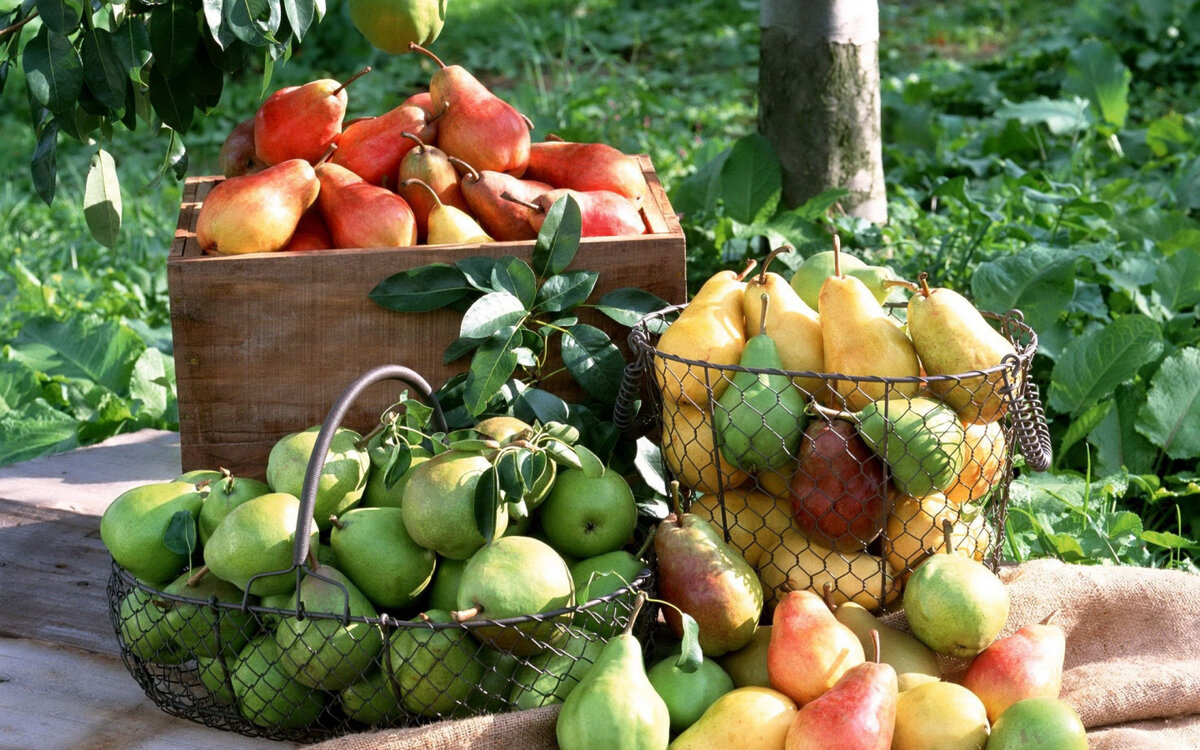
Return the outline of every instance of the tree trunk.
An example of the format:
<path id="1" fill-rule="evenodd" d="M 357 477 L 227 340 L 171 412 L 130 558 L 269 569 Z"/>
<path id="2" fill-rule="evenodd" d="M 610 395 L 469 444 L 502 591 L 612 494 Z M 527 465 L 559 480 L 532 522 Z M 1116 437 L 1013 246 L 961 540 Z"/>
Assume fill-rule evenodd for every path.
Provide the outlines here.
<path id="1" fill-rule="evenodd" d="M 793 207 L 830 188 L 843 188 L 852 192 L 841 204 L 849 213 L 879 224 L 887 221 L 886 195 L 881 154 L 878 0 L 761 0 L 761 57 L 759 77 L 759 129 L 777 150 L 783 169 L 783 202 Z"/>

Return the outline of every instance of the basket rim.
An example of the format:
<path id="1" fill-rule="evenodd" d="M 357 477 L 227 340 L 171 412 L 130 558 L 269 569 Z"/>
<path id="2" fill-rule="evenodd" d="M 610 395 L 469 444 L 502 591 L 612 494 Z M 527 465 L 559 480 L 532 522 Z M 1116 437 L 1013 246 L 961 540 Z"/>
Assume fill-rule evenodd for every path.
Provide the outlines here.
<path id="1" fill-rule="evenodd" d="M 493 619 L 480 618 L 463 621 L 441 622 L 397 619 L 384 612 L 376 617 L 354 616 L 323 612 L 313 612 L 262 606 L 248 603 L 251 595 L 245 594 L 241 603 L 223 602 L 214 599 L 201 599 L 168 593 L 138 579 L 113 559 L 112 564 L 112 576 L 135 588 L 169 601 L 185 604 L 247 613 L 266 614 L 303 619 L 336 620 L 347 624 L 353 622 L 398 629 L 469 630 L 499 626 L 514 626 L 530 622 L 543 622 L 586 611 L 631 594 L 649 591 L 654 572 L 646 565 L 628 584 L 608 594 L 591 599 L 581 604 L 525 615 Z"/>

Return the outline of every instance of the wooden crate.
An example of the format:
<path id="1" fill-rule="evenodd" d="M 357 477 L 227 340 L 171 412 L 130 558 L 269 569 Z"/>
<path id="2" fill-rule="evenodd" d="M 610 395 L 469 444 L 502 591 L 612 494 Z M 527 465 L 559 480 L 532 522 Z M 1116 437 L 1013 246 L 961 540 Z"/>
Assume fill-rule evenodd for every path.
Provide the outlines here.
<path id="1" fill-rule="evenodd" d="M 221 177 L 195 177 L 186 181 L 176 234 L 168 258 L 168 278 L 176 370 L 183 470 L 226 467 L 240 476 L 262 477 L 271 446 L 283 435 L 320 423 L 345 385 L 368 369 L 383 364 L 404 364 L 422 374 L 435 389 L 466 366 L 467 358 L 447 366 L 442 360 L 445 347 L 457 337 L 462 314 L 450 311 L 404 314 L 380 308 L 366 296 L 377 283 L 393 273 L 434 262 L 451 262 L 474 255 L 513 256 L 530 260 L 533 241 L 434 247 L 349 249 L 302 253 L 277 253 L 240 256 L 204 256 L 194 236 L 201 201 Z M 642 211 L 651 233 L 638 237 L 583 239 L 571 268 L 597 271 L 600 275 L 591 300 L 621 287 L 639 287 L 675 304 L 686 300 L 684 236 L 647 156 L 639 157 L 650 189 Z M 370 387 L 344 423 L 361 431 L 370 428 L 403 387 L 391 381 Z M 605 330 L 625 352 L 628 329 L 589 309 L 580 318 Z M 573 380 L 564 374 L 549 381 L 544 387 L 568 398 L 579 397 Z"/>

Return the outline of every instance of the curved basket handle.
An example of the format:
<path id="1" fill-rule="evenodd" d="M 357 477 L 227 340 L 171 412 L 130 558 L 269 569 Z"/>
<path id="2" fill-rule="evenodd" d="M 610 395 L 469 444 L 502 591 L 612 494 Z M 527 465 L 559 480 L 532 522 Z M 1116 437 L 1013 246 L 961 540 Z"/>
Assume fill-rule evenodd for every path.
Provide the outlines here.
<path id="1" fill-rule="evenodd" d="M 625 366 L 621 383 L 613 411 L 613 422 L 624 439 L 634 441 L 646 434 L 652 429 L 655 420 L 651 417 L 641 415 L 641 405 L 637 403 L 641 396 L 643 381 L 647 372 L 650 359 L 650 345 L 647 339 L 647 333 L 640 321 L 631 330 L 628 340 L 633 359 Z"/>
<path id="2" fill-rule="evenodd" d="M 434 410 L 434 425 L 442 432 L 446 432 L 446 422 L 440 405 L 427 381 L 410 368 L 397 365 L 384 365 L 368 371 L 348 385 L 332 406 L 321 427 L 307 468 L 300 500 L 301 504 L 296 533 L 292 565 L 296 567 L 303 564 L 309 553 L 309 535 L 319 479 L 334 435 L 352 404 L 365 389 L 374 384 L 386 380 L 400 380 L 414 389 Z"/>
<path id="3" fill-rule="evenodd" d="M 1010 366 L 1004 370 L 1005 388 L 1008 392 L 1019 391 L 1015 396 L 1010 396 L 1010 407 L 1018 445 L 1027 465 L 1031 470 L 1039 472 L 1045 471 L 1050 467 L 1052 459 L 1052 446 L 1039 389 L 1030 376 L 1030 366 L 1033 356 L 1032 350 L 1025 359 L 1012 355 L 1005 356 L 1004 362 Z M 1020 373 L 1020 382 L 1013 384 L 1007 381 L 1009 372 Z"/>

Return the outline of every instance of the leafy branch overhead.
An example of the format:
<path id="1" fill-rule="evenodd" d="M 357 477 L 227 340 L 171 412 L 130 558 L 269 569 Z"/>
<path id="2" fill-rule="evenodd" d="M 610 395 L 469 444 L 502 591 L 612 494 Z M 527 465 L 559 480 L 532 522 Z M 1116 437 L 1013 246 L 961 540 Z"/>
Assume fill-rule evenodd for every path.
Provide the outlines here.
<path id="1" fill-rule="evenodd" d="M 165 149 L 155 182 L 170 172 L 180 179 L 187 170 L 187 153 L 182 141 L 197 115 L 207 114 L 219 103 L 226 76 L 261 61 L 265 91 L 276 60 L 286 57 L 325 10 L 324 0 L 154 0 L 145 3 L 103 2 L 84 5 L 80 0 L 29 0 L 0 15 L 0 94 L 4 93 L 10 67 L 22 67 L 36 143 L 30 167 L 36 193 L 49 205 L 56 194 L 58 135 L 63 134 L 95 149 L 84 193 L 85 217 L 95 240 L 112 247 L 121 224 L 122 206 L 115 159 L 105 147 L 119 126 L 133 132 L 142 126 L 160 137 Z"/>
<path id="2" fill-rule="evenodd" d="M 560 401 L 540 387 L 559 374 L 568 373 L 594 401 L 609 409 L 615 401 L 625 366 L 624 356 L 603 330 L 580 321 L 577 312 L 591 306 L 621 324 L 631 325 L 644 315 L 667 306 L 667 302 L 647 292 L 629 287 L 604 294 L 594 305 L 587 304 L 600 275 L 594 271 L 568 269 L 577 254 L 581 229 L 580 208 L 571 196 L 563 196 L 550 208 L 528 263 L 512 255 L 499 258 L 473 256 L 452 264 L 434 263 L 397 273 L 380 282 L 369 295 L 381 307 L 400 312 L 424 312 L 450 307 L 464 311 L 458 338 L 447 347 L 444 360 L 448 363 L 472 355 L 465 374 L 452 378 L 440 394 L 451 419 L 457 410 L 463 417 L 476 417 L 494 408 L 496 403 L 510 395 L 530 406 L 534 416 L 542 421 L 561 420 L 563 407 L 548 407 L 547 402 Z M 551 353 L 560 351 L 561 367 L 556 366 Z"/>

